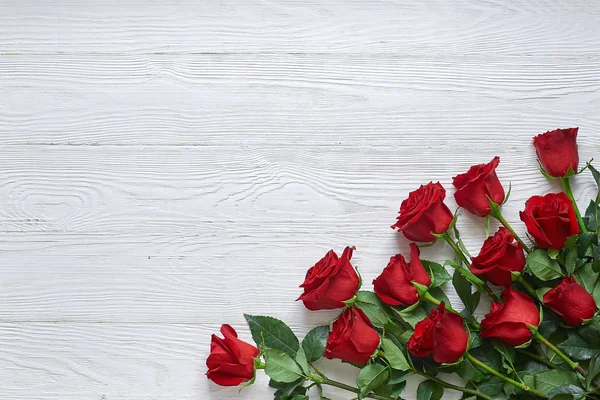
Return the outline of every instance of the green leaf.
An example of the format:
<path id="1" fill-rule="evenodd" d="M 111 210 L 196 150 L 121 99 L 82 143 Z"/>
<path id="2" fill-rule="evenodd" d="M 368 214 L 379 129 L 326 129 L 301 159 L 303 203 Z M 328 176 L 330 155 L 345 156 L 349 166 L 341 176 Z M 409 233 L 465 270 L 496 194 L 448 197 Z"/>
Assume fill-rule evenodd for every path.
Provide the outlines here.
<path id="1" fill-rule="evenodd" d="M 527 256 L 527 266 L 533 275 L 542 280 L 546 281 L 558 278 L 562 276 L 562 272 L 557 261 L 551 259 L 546 251 L 542 249 L 536 249 Z"/>
<path id="2" fill-rule="evenodd" d="M 413 329 L 417 323 L 426 318 L 427 314 L 421 306 L 420 306 L 410 311 L 401 311 L 393 309 L 396 314 L 405 322 L 409 324 Z"/>
<path id="3" fill-rule="evenodd" d="M 456 373 L 464 380 L 468 382 L 479 382 L 487 378 L 483 373 L 473 366 L 473 365 L 467 358 L 457 367 Z"/>
<path id="4" fill-rule="evenodd" d="M 303 377 L 303 372 L 300 366 L 284 351 L 270 349 L 272 350 L 266 350 L 264 354 L 265 358 L 265 373 L 272 379 L 279 382 L 295 382 L 298 378 Z"/>
<path id="5" fill-rule="evenodd" d="M 443 302 L 448 305 L 452 305 L 449 299 L 446 295 L 443 289 L 439 287 L 435 287 L 437 288 L 430 288 L 429 290 L 429 294 L 430 294 L 435 298 L 438 300 L 443 301 Z"/>
<path id="6" fill-rule="evenodd" d="M 587 251 L 594 245 L 598 245 L 598 235 L 594 232 L 581 232 L 577 240 L 577 244 L 576 244 L 579 257 L 583 257 L 587 255 L 591 256 L 593 253 Z"/>
<path id="7" fill-rule="evenodd" d="M 384 338 L 382 341 L 385 357 L 388 361 L 391 367 L 396 370 L 405 371 L 411 368 L 409 364 L 401 350 L 390 339 Z"/>
<path id="8" fill-rule="evenodd" d="M 299 394 L 292 396 L 291 400 L 308 400 L 309 398 L 308 396 L 300 394 Z"/>
<path id="9" fill-rule="evenodd" d="M 577 333 L 571 330 L 568 333 L 568 337 L 565 341 L 558 345 L 559 349 L 563 350 L 568 356 L 577 360 L 588 360 L 592 358 L 599 350 L 592 348 L 591 344 L 586 341 Z"/>
<path id="10" fill-rule="evenodd" d="M 254 340 L 260 348 L 263 339 L 266 348 L 281 350 L 289 354 L 292 358 L 296 356 L 296 353 L 299 347 L 299 343 L 298 339 L 289 327 L 282 321 L 271 317 L 263 316 L 255 316 L 244 314 L 250 328 Z"/>
<path id="11" fill-rule="evenodd" d="M 596 353 L 590 360 L 587 370 L 587 374 L 585 378 L 585 384 L 587 389 L 593 389 L 593 381 L 600 373 L 600 353 Z"/>
<path id="12" fill-rule="evenodd" d="M 417 400 L 439 400 L 443 397 L 444 390 L 442 386 L 435 382 L 430 380 L 426 380 L 421 382 L 417 389 Z"/>
<path id="13" fill-rule="evenodd" d="M 552 400 L 568 400 L 577 399 L 577 400 L 585 398 L 586 392 L 581 388 L 573 384 L 568 384 L 566 385 L 559 386 L 555 388 L 548 393 L 548 398 Z"/>
<path id="14" fill-rule="evenodd" d="M 477 348 L 471 350 L 470 353 L 474 357 L 485 364 L 494 369 L 501 372 L 503 370 L 502 365 L 502 358 L 492 346 L 484 345 Z"/>
<path id="15" fill-rule="evenodd" d="M 362 397 L 366 396 L 370 392 L 384 383 L 385 383 L 389 376 L 389 370 L 384 366 L 380 364 L 370 364 L 363 368 L 359 373 L 357 379 L 357 385 L 360 390 L 360 393 Z"/>
<path id="16" fill-rule="evenodd" d="M 577 253 L 577 249 L 573 248 L 569 250 L 568 250 L 566 254 L 565 261 L 565 267 L 567 271 L 568 274 L 571 275 L 574 273 L 578 257 Z"/>
<path id="17" fill-rule="evenodd" d="M 474 311 L 477 306 L 475 299 L 472 293 L 472 287 L 469 281 L 457 270 L 455 270 L 452 281 L 454 287 L 458 295 L 465 306 L 469 314 L 473 314 Z"/>
<path id="18" fill-rule="evenodd" d="M 502 391 L 504 387 L 504 381 L 497 377 L 493 376 L 489 379 L 483 381 L 477 385 L 480 391 L 485 394 L 492 396 L 496 395 Z"/>
<path id="19" fill-rule="evenodd" d="M 306 355 L 302 347 L 300 347 L 297 352 L 296 357 L 296 361 L 297 363 L 301 368 L 304 375 L 309 376 L 310 373 L 309 366 Z"/>
<path id="20" fill-rule="evenodd" d="M 600 223 L 599 218 L 599 207 L 597 201 L 591 200 L 585 212 L 585 216 L 583 218 L 587 229 L 594 232 L 598 232 L 598 227 Z"/>
<path id="21" fill-rule="evenodd" d="M 582 266 L 575 271 L 574 276 L 580 285 L 581 284 L 589 293 L 593 293 L 596 282 L 598 279 L 598 273 L 594 272 L 591 264 L 587 263 Z"/>
<path id="22" fill-rule="evenodd" d="M 598 193 L 596 198 L 596 202 L 600 202 L 600 172 L 598 171 L 588 162 L 587 165 L 587 167 L 590 171 L 597 185 L 598 189 Z"/>
<path id="23" fill-rule="evenodd" d="M 559 370 L 555 369 L 536 374 L 533 377 L 534 384 L 532 386 L 536 389 L 547 394 L 559 387 L 567 385 L 578 385 L 578 379 L 576 373 L 572 371 Z"/>
<path id="24" fill-rule="evenodd" d="M 322 357 L 326 346 L 329 333 L 329 326 L 319 326 L 309 331 L 305 337 L 302 342 L 302 347 L 305 353 L 308 362 L 314 362 Z"/>
<path id="25" fill-rule="evenodd" d="M 375 293 L 366 291 L 359 291 L 357 294 L 357 299 L 355 306 L 362 310 L 373 324 L 375 327 L 382 328 L 386 325 L 388 321 L 388 317 L 384 309 L 384 305 Z"/>
<path id="26" fill-rule="evenodd" d="M 596 316 L 592 318 L 589 324 L 582 326 L 578 331 L 581 337 L 592 345 L 600 348 L 600 316 Z"/>
<path id="27" fill-rule="evenodd" d="M 424 267 L 428 270 L 430 275 L 432 278 L 432 283 L 431 288 L 439 287 L 443 285 L 452 279 L 451 275 L 448 272 L 445 267 L 438 263 L 426 260 L 421 260 Z"/>
<path id="28" fill-rule="evenodd" d="M 273 388 L 278 389 L 275 394 L 275 399 L 287 399 L 294 394 L 303 394 L 306 392 L 306 388 L 301 386 L 305 382 L 305 378 L 300 378 L 290 383 L 278 382 L 272 379 L 271 379 L 268 386 Z"/>

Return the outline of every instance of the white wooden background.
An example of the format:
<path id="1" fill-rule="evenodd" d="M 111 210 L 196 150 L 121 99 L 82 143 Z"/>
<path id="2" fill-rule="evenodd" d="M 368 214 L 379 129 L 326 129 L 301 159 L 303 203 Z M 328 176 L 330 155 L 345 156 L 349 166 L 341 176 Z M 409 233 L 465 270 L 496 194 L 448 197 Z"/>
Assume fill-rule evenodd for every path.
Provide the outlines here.
<path id="1" fill-rule="evenodd" d="M 390 229 L 402 199 L 421 183 L 440 180 L 448 189 L 453 175 L 500 155 L 499 177 L 514 190 L 505 215 L 523 233 L 517 214 L 529 196 L 552 188 L 537 171 L 531 137 L 551 128 L 580 126 L 581 160 L 600 156 L 600 4 L 595 0 L 392 1 L 388 0 L 0 0 L 0 394 L 3 400 L 269 399 L 265 378 L 242 394 L 210 384 L 204 375 L 210 337 L 223 322 L 232 324 L 246 340 L 250 338 L 241 313 L 268 314 L 287 320 L 299 335 L 334 318 L 335 312 L 308 313 L 295 301 L 306 270 L 329 249 L 356 245 L 355 262 L 363 273 L 367 288 L 392 254 L 408 250 L 407 242 Z M 467 246 L 476 253 L 485 234 L 482 221 L 465 215 L 460 222 Z M 596 189 L 588 176 L 575 179 L 577 196 L 588 199 Z M 451 252 L 441 244 L 422 251 L 425 258 L 441 260 Z M 353 369 L 337 369 L 336 376 L 352 383 Z M 350 399 L 349 394 L 330 392 L 335 399 Z M 406 396 L 417 387 L 412 380 Z"/>

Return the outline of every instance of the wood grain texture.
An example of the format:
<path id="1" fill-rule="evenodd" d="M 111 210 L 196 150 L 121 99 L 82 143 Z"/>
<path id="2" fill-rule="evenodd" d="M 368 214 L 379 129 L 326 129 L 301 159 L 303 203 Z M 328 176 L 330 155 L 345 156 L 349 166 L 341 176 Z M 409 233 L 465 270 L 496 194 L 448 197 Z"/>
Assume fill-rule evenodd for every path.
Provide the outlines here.
<path id="1" fill-rule="evenodd" d="M 559 1 L 555 0 L 481 1 L 464 0 L 448 2 L 443 0 L 416 2 L 407 0 L 391 1 L 332 0 L 238 1 L 174 1 L 170 2 L 133 0 L 101 2 L 61 0 L 49 3 L 35 0 L 9 1 L 2 4 L 0 11 L 4 21 L 0 39 L 0 50 L 8 53 L 105 52 L 221 52 L 361 53 L 434 54 L 472 54 L 487 53 L 520 55 L 599 54 L 597 46 L 599 13 L 595 0 Z"/>
<path id="2" fill-rule="evenodd" d="M 241 313 L 270 314 L 286 320 L 301 337 L 311 327 L 332 321 L 337 312 L 307 312 L 296 300 L 305 271 L 329 249 L 356 245 L 355 261 L 368 288 L 391 255 L 408 250 L 408 243 L 390 229 L 402 199 L 422 183 L 438 180 L 449 190 L 452 176 L 500 155 L 499 178 L 514 189 L 504 212 L 519 233 L 525 233 L 517 215 L 530 195 L 559 190 L 537 172 L 531 137 L 548 129 L 579 125 L 582 161 L 600 154 L 600 4 L 592 0 L 480 1 L 427 1 L 290 0 L 74 1 L 9 0 L 0 3 L 0 395 L 6 400 L 104 400 L 269 399 L 272 395 L 264 378 L 242 393 L 210 384 L 204 376 L 210 336 L 223 323 L 231 323 L 247 341 L 251 338 Z M 458 222 L 468 249 L 476 254 L 484 237 L 483 221 L 464 214 Z M 341 380 L 352 384 L 356 370 L 327 359 L 323 366 Z M 596 188 L 588 175 L 575 178 L 576 196 L 584 202 L 593 196 Z M 444 260 L 451 250 L 441 243 L 422 251 L 424 259 Z M 411 379 L 405 398 L 413 400 L 418 379 Z M 330 397 L 343 400 L 349 395 L 331 390 Z M 458 393 L 447 392 L 443 399 L 459 399 Z M 447 204 L 456 207 L 450 190 Z"/>

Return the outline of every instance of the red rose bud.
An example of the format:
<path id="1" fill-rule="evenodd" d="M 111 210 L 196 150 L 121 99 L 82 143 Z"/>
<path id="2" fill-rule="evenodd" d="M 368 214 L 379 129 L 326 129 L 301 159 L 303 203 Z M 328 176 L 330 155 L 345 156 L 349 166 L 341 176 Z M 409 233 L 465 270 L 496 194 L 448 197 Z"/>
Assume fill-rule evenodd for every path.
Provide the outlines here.
<path id="1" fill-rule="evenodd" d="M 572 276 L 567 276 L 557 286 L 546 293 L 543 298 L 543 303 L 550 307 L 551 309 L 562 317 L 566 324 L 573 326 L 577 326 L 582 325 L 584 321 L 593 317 L 596 311 L 596 304 L 589 292 L 576 282 Z"/>
<path id="2" fill-rule="evenodd" d="M 578 149 L 576 141 L 578 128 L 569 128 L 567 129 L 559 129 L 541 134 L 535 137 L 533 142 L 539 160 L 546 174 L 555 177 L 562 177 L 566 175 L 570 167 L 576 173 L 579 161 Z"/>
<path id="3" fill-rule="evenodd" d="M 431 285 L 431 280 L 419 258 L 419 248 L 413 243 L 411 243 L 411 261 L 409 265 L 401 254 L 391 257 L 388 264 L 379 277 L 376 278 L 373 282 L 375 292 L 381 300 L 387 304 L 395 306 L 406 306 L 411 305 L 417 302 L 419 298 L 418 292 L 411 282 L 416 282 L 425 286 Z"/>
<path id="4" fill-rule="evenodd" d="M 339 318 L 333 323 L 332 330 L 328 338 L 324 356 L 330 359 L 339 359 L 356 364 L 365 364 L 371 357 L 379 345 L 380 339 L 371 322 L 361 309 L 354 307 L 345 309 Z"/>
<path id="5" fill-rule="evenodd" d="M 469 336 L 465 329 L 463 320 L 459 315 L 448 312 L 445 308 L 445 304 L 442 301 L 439 306 L 431 311 L 429 316 L 416 324 L 414 333 L 410 338 L 407 344 L 407 350 L 416 357 L 425 357 L 432 354 L 435 362 L 442 363 L 452 363 L 458 361 L 466 351 L 468 346 Z"/>
<path id="6" fill-rule="evenodd" d="M 491 306 L 491 310 L 480 323 L 483 330 L 479 336 L 483 338 L 496 338 L 512 346 L 519 346 L 527 342 L 533 337 L 528 325 L 537 326 L 540 322 L 540 316 L 538 308 L 532 299 L 525 294 L 513 290 L 511 286 L 506 286 L 502 294 L 503 303 L 497 302 L 493 302 Z"/>
<path id="7" fill-rule="evenodd" d="M 525 210 L 520 213 L 520 218 L 525 224 L 528 232 L 532 236 L 539 247 L 547 249 L 561 249 L 569 237 L 580 232 L 579 227 L 572 203 L 565 193 L 560 193 L 550 193 L 544 196 L 532 196 L 526 203 Z"/>
<path id="8" fill-rule="evenodd" d="M 522 271 L 525 265 L 526 261 L 522 245 L 518 243 L 508 229 L 501 226 L 494 236 L 489 237 L 485 240 L 478 256 L 472 258 L 471 270 L 474 274 L 482 277 L 495 285 L 502 286 L 510 285 L 512 278 L 511 271 Z"/>
<path id="9" fill-rule="evenodd" d="M 303 301 L 306 308 L 310 310 L 335 309 L 345 307 L 344 302 L 352 298 L 356 293 L 359 288 L 359 276 L 353 267 L 350 262 L 354 247 L 346 247 L 341 257 L 338 258 L 337 254 L 331 250 L 307 272 L 305 281 L 300 287 L 304 289 L 303 294 L 297 299 Z"/>
<path id="10" fill-rule="evenodd" d="M 258 356 L 259 350 L 255 347 L 237 338 L 237 333 L 231 326 L 224 324 L 221 328 L 221 332 L 225 337 L 222 339 L 213 334 L 211 342 L 211 350 L 206 362 L 208 368 L 207 377 L 218 385 L 225 386 L 236 386 L 253 378 L 254 374 L 254 358 Z"/>
<path id="11" fill-rule="evenodd" d="M 435 184 L 431 182 L 426 185 L 422 185 L 419 189 L 409 193 L 409 197 L 401 203 L 399 214 L 397 221 L 392 227 L 401 231 L 407 239 L 418 242 L 433 242 L 436 238 L 430 233 L 440 234 L 446 232 L 450 224 L 453 219 L 453 215 L 449 208 L 443 203 L 446 193 L 443 187 L 439 182 Z"/>
<path id="12" fill-rule="evenodd" d="M 456 201 L 459 206 L 464 208 L 469 212 L 478 216 L 484 217 L 490 214 L 490 207 L 489 198 L 497 204 L 501 204 L 505 198 L 505 192 L 496 174 L 496 169 L 499 163 L 499 157 L 494 157 L 494 159 L 487 164 L 480 164 L 472 166 L 466 173 L 458 175 L 453 178 L 453 184 L 457 190 L 454 195 Z"/>

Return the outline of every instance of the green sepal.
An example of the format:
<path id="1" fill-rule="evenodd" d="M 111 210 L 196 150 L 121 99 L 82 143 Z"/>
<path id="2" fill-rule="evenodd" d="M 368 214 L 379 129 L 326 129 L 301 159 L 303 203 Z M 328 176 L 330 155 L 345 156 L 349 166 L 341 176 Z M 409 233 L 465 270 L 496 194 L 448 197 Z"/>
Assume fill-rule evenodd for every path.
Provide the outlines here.
<path id="1" fill-rule="evenodd" d="M 509 181 L 509 188 L 505 195 L 505 197 L 503 201 L 500 205 L 501 206 L 505 204 L 508 200 L 511 194 L 512 188 L 512 182 Z"/>
<path id="2" fill-rule="evenodd" d="M 538 158 L 537 163 L 538 161 L 538 168 L 540 172 L 541 172 L 543 176 L 550 180 L 556 179 L 560 179 L 560 178 L 549 175 L 543 168 L 542 164 L 541 163 Z"/>
<path id="3" fill-rule="evenodd" d="M 551 259 L 556 260 L 559 254 L 559 250 L 555 249 L 548 249 L 548 254 Z"/>
<path id="4" fill-rule="evenodd" d="M 518 282 L 520 280 L 521 276 L 522 275 L 520 271 L 511 271 L 511 281 L 514 282 Z"/>
<path id="5" fill-rule="evenodd" d="M 438 234 L 433 232 L 429 233 L 434 237 L 438 239 L 443 239 L 446 233 L 447 232 L 441 233 L 443 234 Z"/>
<path id="6" fill-rule="evenodd" d="M 490 206 L 490 215 L 497 218 L 501 214 L 500 210 L 501 204 L 498 204 L 493 201 L 490 197 L 486 195 L 487 198 Z"/>
<path id="7" fill-rule="evenodd" d="M 573 166 L 569 165 L 569 168 L 567 172 L 563 177 L 565 179 L 567 179 L 583 171 L 583 168 L 582 171 L 575 172 L 572 167 Z M 584 168 L 586 168 L 585 166 Z"/>
<path id="8" fill-rule="evenodd" d="M 428 291 L 429 288 L 426 286 L 414 281 L 411 281 L 411 283 L 417 290 L 418 294 L 420 298 L 423 298 Z"/>
<path id="9" fill-rule="evenodd" d="M 519 349 L 526 348 L 530 346 L 533 340 L 533 338 L 528 341 L 520 345 L 516 346 L 515 345 L 515 349 Z"/>
<path id="10" fill-rule="evenodd" d="M 346 308 L 350 308 L 351 307 L 355 304 L 358 299 L 357 294 L 350 299 L 345 301 L 342 301 Z"/>

